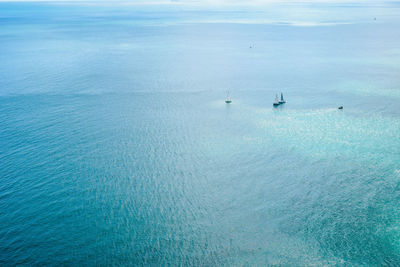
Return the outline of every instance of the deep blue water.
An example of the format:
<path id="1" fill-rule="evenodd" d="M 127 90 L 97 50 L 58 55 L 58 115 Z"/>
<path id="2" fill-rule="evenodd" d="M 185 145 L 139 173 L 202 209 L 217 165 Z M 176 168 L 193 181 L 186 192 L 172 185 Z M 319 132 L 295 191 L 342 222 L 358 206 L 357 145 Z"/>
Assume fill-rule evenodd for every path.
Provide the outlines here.
<path id="1" fill-rule="evenodd" d="M 0 265 L 64 265 L 243 266 L 321 266 L 400 266 L 400 6 L 393 2 L 381 4 L 276 4 L 263 7 L 215 7 L 180 5 L 86 5 L 26 3 L 0 3 Z M 284 92 L 288 103 L 276 109 L 272 108 L 275 93 Z M 228 89 L 233 101 L 230 105 L 223 103 Z"/>

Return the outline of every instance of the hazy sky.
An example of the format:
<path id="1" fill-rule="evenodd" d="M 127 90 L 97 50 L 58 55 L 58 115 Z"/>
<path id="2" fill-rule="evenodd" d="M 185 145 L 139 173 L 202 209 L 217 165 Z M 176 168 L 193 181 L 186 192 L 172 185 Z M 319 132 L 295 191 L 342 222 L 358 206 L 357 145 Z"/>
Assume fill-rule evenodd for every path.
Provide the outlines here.
<path id="1" fill-rule="evenodd" d="M 0 2 L 39 2 L 66 2 L 64 3 L 73 2 L 83 2 L 81 3 L 89 2 L 110 3 L 133 4 L 165 4 L 176 5 L 185 4 L 208 5 L 266 5 L 273 3 L 310 2 L 324 3 L 322 2 L 347 2 L 351 3 L 368 2 L 380 2 L 382 1 L 368 0 L 0 0 Z"/>

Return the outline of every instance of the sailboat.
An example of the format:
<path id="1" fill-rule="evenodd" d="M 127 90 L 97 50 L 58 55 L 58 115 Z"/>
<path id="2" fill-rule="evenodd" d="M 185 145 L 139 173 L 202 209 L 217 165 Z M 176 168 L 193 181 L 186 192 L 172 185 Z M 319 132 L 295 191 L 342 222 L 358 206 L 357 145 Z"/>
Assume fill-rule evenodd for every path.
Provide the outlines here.
<path id="1" fill-rule="evenodd" d="M 225 103 L 231 103 L 232 101 L 229 95 L 229 90 L 227 93 L 227 96 L 225 100 Z"/>
<path id="2" fill-rule="evenodd" d="M 273 104 L 274 107 L 276 107 L 280 105 L 280 102 L 277 93 L 274 101 Z"/>
<path id="3" fill-rule="evenodd" d="M 283 95 L 281 92 L 281 97 L 279 101 L 280 105 L 281 104 L 287 103 L 286 102 L 283 97 Z"/>

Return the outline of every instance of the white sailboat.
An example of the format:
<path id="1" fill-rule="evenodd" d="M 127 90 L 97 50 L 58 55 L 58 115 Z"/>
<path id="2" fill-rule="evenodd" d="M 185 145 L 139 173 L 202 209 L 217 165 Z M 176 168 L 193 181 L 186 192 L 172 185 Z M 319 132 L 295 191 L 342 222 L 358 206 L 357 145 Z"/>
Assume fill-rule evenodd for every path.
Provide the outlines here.
<path id="1" fill-rule="evenodd" d="M 279 99 L 277 93 L 274 101 L 273 104 L 274 107 L 276 107 L 280 105 Z"/>
<path id="2" fill-rule="evenodd" d="M 279 101 L 280 105 L 281 104 L 287 103 L 286 102 L 283 97 L 283 95 L 281 92 L 281 97 Z"/>
<path id="3" fill-rule="evenodd" d="M 231 103 L 232 101 L 229 95 L 229 90 L 227 93 L 227 96 L 225 100 L 225 103 Z"/>

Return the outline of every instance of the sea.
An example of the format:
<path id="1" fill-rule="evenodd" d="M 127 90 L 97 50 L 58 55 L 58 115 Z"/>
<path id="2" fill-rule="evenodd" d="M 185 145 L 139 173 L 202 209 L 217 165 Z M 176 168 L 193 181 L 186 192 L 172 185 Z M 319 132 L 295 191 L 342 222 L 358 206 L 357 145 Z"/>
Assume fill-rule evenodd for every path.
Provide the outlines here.
<path id="1" fill-rule="evenodd" d="M 273 2 L 265 4 L 194 2 L 0 2 L 0 266 L 400 266 L 400 4 L 396 1 L 364 1 L 350 2 Z M 286 103 L 276 108 L 272 106 L 276 94 L 284 96 Z M 232 100 L 229 105 L 224 102 L 228 92 Z"/>

